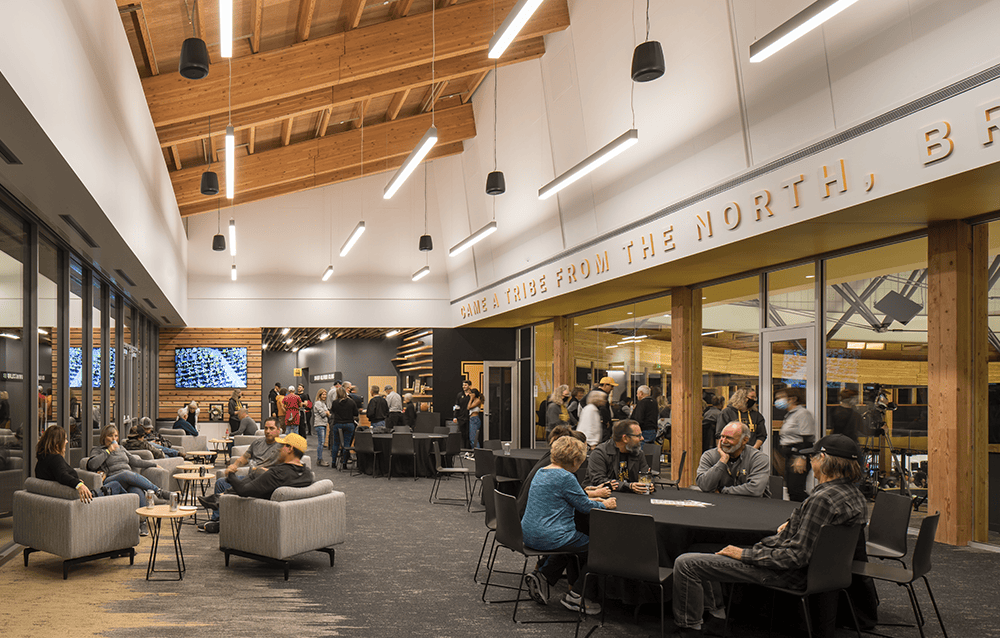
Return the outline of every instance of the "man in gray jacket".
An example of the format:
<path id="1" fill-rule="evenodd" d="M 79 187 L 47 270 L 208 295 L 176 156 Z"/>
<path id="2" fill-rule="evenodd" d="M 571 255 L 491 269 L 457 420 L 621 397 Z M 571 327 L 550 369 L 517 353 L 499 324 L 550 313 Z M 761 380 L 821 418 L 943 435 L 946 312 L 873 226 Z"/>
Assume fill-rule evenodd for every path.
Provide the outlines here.
<path id="1" fill-rule="evenodd" d="M 748 425 L 735 421 L 730 423 L 722 430 L 717 447 L 704 452 L 700 460 L 696 481 L 698 487 L 703 491 L 757 497 L 770 495 L 768 485 L 770 464 L 767 455 L 754 447 L 747 445 L 750 435 Z"/>

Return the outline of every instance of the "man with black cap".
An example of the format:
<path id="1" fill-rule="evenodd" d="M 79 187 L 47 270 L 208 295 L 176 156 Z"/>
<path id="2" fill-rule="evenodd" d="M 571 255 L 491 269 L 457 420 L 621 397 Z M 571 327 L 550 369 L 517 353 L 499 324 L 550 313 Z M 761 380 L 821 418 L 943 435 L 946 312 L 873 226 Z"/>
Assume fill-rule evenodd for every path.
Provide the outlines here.
<path id="1" fill-rule="evenodd" d="M 803 590 L 806 585 L 806 573 L 821 527 L 825 525 L 844 526 L 866 522 L 866 500 L 856 486 L 861 474 L 858 445 L 844 435 L 829 435 L 799 454 L 811 456 L 812 469 L 818 484 L 812 493 L 793 513 L 790 519 L 778 528 L 777 533 L 748 548 L 728 546 L 714 554 L 687 553 L 678 557 L 674 563 L 673 582 L 673 613 L 679 636 L 702 636 L 703 614 L 707 611 L 710 615 L 707 630 L 715 634 L 718 628 L 711 626 L 725 615 L 722 599 L 713 592 L 712 582 L 752 583 Z M 823 622 L 814 624 L 820 630 Z"/>

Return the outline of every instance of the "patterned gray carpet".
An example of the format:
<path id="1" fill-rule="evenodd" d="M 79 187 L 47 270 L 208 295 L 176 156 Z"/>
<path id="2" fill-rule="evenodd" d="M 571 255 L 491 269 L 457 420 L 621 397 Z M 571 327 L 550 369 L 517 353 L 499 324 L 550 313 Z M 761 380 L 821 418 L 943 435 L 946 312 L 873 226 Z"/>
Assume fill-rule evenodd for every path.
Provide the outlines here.
<path id="1" fill-rule="evenodd" d="M 0 570 L 0 594 L 8 603 L 0 613 L 4 635 L 100 635 L 113 637 L 256 636 L 294 635 L 299 636 L 570 636 L 573 625 L 516 625 L 511 622 L 511 604 L 485 605 L 480 600 L 481 588 L 471 580 L 485 531 L 482 514 L 470 514 L 463 508 L 427 503 L 431 480 L 355 478 L 328 468 L 319 468 L 319 478 L 330 478 L 348 497 L 349 541 L 338 547 L 335 567 L 330 569 L 327 555 L 315 552 L 295 558 L 289 582 L 283 580 L 281 569 L 234 556 L 228 569 L 218 548 L 218 536 L 201 533 L 187 525 L 181 536 L 188 568 L 182 582 L 145 582 L 144 577 L 149 545 L 145 538 L 132 568 L 126 560 L 100 561 L 77 567 L 64 584 L 57 558 L 35 553 L 27 570 L 18 557 Z M 936 545 L 931 581 L 950 636 L 1000 636 L 995 602 L 1000 594 L 1000 554 L 940 545 Z M 609 600 L 607 625 L 595 633 L 596 637 L 658 634 L 659 612 L 652 604 L 642 608 L 636 626 L 631 609 Z M 879 584 L 882 620 L 912 623 L 912 613 L 903 589 Z M 78 600 L 59 627 L 39 624 L 36 613 L 66 595 Z M 544 608 L 529 601 L 524 607 L 525 618 L 558 619 L 572 616 L 555 602 Z M 925 592 L 917 592 L 928 616 L 927 636 L 941 635 Z M 916 628 L 879 627 L 878 632 L 891 636 L 917 636 Z M 767 630 L 736 623 L 732 635 L 764 636 Z M 520 561 L 502 549 L 499 566 L 519 569 Z M 462 484 L 455 479 L 442 488 L 442 495 L 459 495 Z M 838 630 L 838 636 L 854 635 L 852 631 Z"/>

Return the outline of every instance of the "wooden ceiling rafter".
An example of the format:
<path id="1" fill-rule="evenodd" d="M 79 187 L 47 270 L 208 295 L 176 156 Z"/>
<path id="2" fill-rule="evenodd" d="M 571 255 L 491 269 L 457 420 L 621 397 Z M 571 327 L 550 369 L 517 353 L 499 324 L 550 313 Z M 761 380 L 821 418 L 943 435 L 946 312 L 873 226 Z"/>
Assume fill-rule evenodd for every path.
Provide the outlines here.
<path id="1" fill-rule="evenodd" d="M 410 92 L 410 88 L 408 88 L 401 91 L 394 93 L 391 101 L 387 109 L 385 117 L 385 121 L 392 121 L 396 119 L 400 111 Z"/>
<path id="2" fill-rule="evenodd" d="M 366 0 L 343 0 L 341 8 L 341 29 L 346 32 L 357 28 L 359 24 L 366 5 Z"/>
<path id="3" fill-rule="evenodd" d="M 296 42 L 303 42 L 309 40 L 317 0 L 300 0 L 296 31 Z"/>
<path id="4" fill-rule="evenodd" d="M 249 42 L 250 49 L 252 54 L 256 54 L 260 52 L 260 46 L 263 24 L 263 0 L 253 0 L 252 7 L 252 18 L 251 16 L 252 30 Z"/>
<path id="5" fill-rule="evenodd" d="M 390 16 L 392 20 L 397 20 L 408 16 L 413 4 L 413 0 L 396 0 L 393 5 L 390 12 Z"/>
<path id="6" fill-rule="evenodd" d="M 486 69 L 475 76 L 471 82 L 466 92 L 462 97 L 462 103 L 469 103 L 478 88 L 488 75 L 492 69 Z"/>

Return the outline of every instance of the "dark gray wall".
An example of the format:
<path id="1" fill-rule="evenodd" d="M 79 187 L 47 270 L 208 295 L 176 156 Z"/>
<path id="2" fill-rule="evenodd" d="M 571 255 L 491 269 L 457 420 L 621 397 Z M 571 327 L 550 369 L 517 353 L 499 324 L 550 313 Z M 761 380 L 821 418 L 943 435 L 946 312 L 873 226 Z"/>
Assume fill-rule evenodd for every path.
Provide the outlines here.
<path id="1" fill-rule="evenodd" d="M 293 375 L 293 371 L 296 366 L 296 354 L 289 352 L 277 352 L 263 351 L 262 356 L 262 396 L 261 412 L 262 416 L 261 423 L 270 413 L 268 402 L 268 394 L 273 387 L 275 382 L 279 382 L 286 387 L 296 381 Z"/>
<path id="2" fill-rule="evenodd" d="M 514 360 L 516 356 L 516 330 L 512 328 L 459 328 L 457 329 L 434 329 L 434 358 L 433 365 L 434 411 L 447 415 L 451 414 L 456 395 L 462 388 L 461 361 Z"/>

